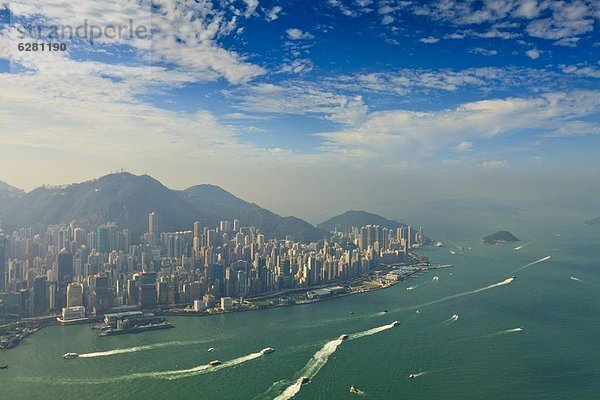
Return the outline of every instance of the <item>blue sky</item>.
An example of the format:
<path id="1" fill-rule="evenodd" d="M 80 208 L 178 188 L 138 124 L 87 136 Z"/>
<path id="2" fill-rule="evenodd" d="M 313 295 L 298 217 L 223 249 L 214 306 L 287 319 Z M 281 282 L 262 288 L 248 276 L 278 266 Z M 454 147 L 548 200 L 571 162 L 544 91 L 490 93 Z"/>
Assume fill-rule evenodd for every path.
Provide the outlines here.
<path id="1" fill-rule="evenodd" d="M 524 181 L 508 192 L 497 185 L 516 173 L 547 179 L 550 174 L 584 183 L 597 178 L 595 156 L 600 143 L 600 5 L 595 0 L 561 1 L 514 0 L 409 2 L 381 0 L 275 1 L 166 1 L 110 0 L 103 2 L 32 1 L 3 3 L 0 42 L 0 110 L 0 155 L 8 166 L 0 179 L 27 189 L 46 183 L 66 183 L 92 178 L 124 166 L 137 174 L 146 171 L 171 187 L 183 187 L 209 181 L 283 213 L 317 218 L 323 207 L 368 204 L 367 197 L 356 196 L 356 202 L 340 205 L 337 196 L 352 197 L 355 192 L 398 182 L 398 186 L 386 188 L 380 196 L 394 196 L 418 180 L 441 188 L 429 198 L 487 194 L 514 202 L 526 188 L 528 198 L 556 195 L 546 185 L 538 190 Z M 69 51 L 50 54 L 18 52 L 17 26 L 80 25 L 84 20 L 102 27 L 131 20 L 152 29 L 152 37 L 137 40 L 100 38 L 93 44 L 65 39 Z M 475 184 L 459 186 L 443 183 L 460 181 L 475 175 Z M 289 187 L 292 181 L 295 189 L 273 196 L 273 187 Z"/>

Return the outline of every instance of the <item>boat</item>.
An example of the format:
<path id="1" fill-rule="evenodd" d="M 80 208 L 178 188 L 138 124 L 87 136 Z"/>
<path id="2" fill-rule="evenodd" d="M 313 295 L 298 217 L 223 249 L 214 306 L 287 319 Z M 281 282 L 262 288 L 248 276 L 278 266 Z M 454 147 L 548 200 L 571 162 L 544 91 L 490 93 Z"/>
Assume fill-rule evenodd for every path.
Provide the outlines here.
<path id="1" fill-rule="evenodd" d="M 516 276 L 515 277 L 514 275 L 510 277 L 514 280 L 516 279 Z"/>
<path id="2" fill-rule="evenodd" d="M 361 392 L 353 385 L 351 385 L 349 389 L 350 393 L 357 393 L 357 394 Z"/>
<path id="3" fill-rule="evenodd" d="M 206 350 L 209 352 L 214 352 L 215 350 L 215 348 L 211 347 L 210 348 Z"/>
<path id="4" fill-rule="evenodd" d="M 74 352 L 68 352 L 63 355 L 63 358 L 68 359 L 78 358 L 79 356 L 79 354 Z"/>
<path id="5" fill-rule="evenodd" d="M 213 360 L 208 363 L 211 366 L 217 366 L 221 364 L 221 361 L 219 360 Z"/>
<path id="6" fill-rule="evenodd" d="M 415 374 L 411 374 L 413 373 L 409 374 L 408 378 L 410 379 L 414 379 L 418 376 Z"/>
<path id="7" fill-rule="evenodd" d="M 383 309 L 383 313 L 387 313 L 388 311 L 386 308 L 384 311 Z"/>
<path id="8" fill-rule="evenodd" d="M 443 246 L 443 242 L 439 241 L 438 240 L 435 244 L 436 247 L 441 247 Z"/>
<path id="9" fill-rule="evenodd" d="M 354 311 L 352 311 L 351 310 L 350 315 L 354 315 Z"/>
<path id="10" fill-rule="evenodd" d="M 400 322 L 396 320 L 397 321 L 394 321 L 392 322 L 392 326 L 395 327 L 400 325 Z"/>
<path id="11" fill-rule="evenodd" d="M 302 377 L 298 379 L 300 380 L 296 381 L 301 384 L 301 385 L 306 384 L 310 382 L 310 378 L 305 376 Z"/>
<path id="12" fill-rule="evenodd" d="M 270 347 L 267 347 L 261 350 L 261 354 L 269 354 L 274 352 L 276 350 Z"/>
<path id="13" fill-rule="evenodd" d="M 343 341 L 348 339 L 349 337 L 350 336 L 346 334 L 342 334 L 341 336 L 340 334 L 339 340 L 342 340 Z"/>
<path id="14" fill-rule="evenodd" d="M 8 365 L 0 365 L 0 369 L 7 369 L 8 367 Z"/>

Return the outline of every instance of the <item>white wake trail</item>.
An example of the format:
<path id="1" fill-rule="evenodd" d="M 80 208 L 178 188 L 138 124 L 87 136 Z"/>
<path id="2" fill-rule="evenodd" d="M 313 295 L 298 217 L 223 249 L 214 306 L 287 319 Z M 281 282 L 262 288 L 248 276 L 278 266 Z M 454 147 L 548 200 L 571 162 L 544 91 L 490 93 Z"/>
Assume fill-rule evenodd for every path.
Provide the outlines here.
<path id="1" fill-rule="evenodd" d="M 107 351 L 95 352 L 80 354 L 78 358 L 90 358 L 103 357 L 137 352 L 150 350 L 168 347 L 177 346 L 184 346 L 197 344 L 204 343 L 200 341 L 174 341 L 172 342 L 167 342 L 133 347 L 129 348 L 109 350 Z"/>
<path id="2" fill-rule="evenodd" d="M 515 273 L 524 269 L 532 266 L 545 261 L 551 258 L 551 256 L 549 255 L 540 259 L 527 264 L 513 271 L 512 273 Z"/>
<path id="3" fill-rule="evenodd" d="M 516 327 L 518 328 L 514 328 L 500 331 L 490 335 L 491 337 L 501 335 L 513 333 L 516 333 L 524 331 L 524 328 L 520 327 Z"/>
<path id="4" fill-rule="evenodd" d="M 275 397 L 275 400 L 287 400 L 292 398 L 302 389 L 302 377 L 308 377 L 311 381 L 328 361 L 329 357 L 335 352 L 338 347 L 343 341 L 341 338 L 337 338 L 328 342 L 314 355 L 297 375 L 298 379 L 292 384 L 287 387 L 279 396 Z M 376 334 L 394 327 L 397 323 L 395 322 L 390 324 L 374 328 L 361 332 L 356 333 L 349 335 L 349 340 L 356 339 Z"/>
<path id="5" fill-rule="evenodd" d="M 420 309 L 420 308 L 454 299 L 492 289 L 501 286 L 509 284 L 515 279 L 511 277 L 500 282 L 481 288 L 473 290 L 460 293 L 439 299 L 435 300 L 422 304 L 413 306 L 405 307 L 396 310 L 405 310 Z"/>
<path id="6" fill-rule="evenodd" d="M 458 314 L 454 314 L 448 319 L 443 322 L 443 324 L 447 324 L 449 323 L 458 321 L 459 317 L 459 315 Z"/>
<path id="7" fill-rule="evenodd" d="M 337 348 L 343 341 L 341 338 L 337 338 L 328 342 L 316 353 L 313 356 L 300 372 L 299 377 L 307 377 L 311 380 L 327 362 L 330 356 L 335 352 Z M 302 381 L 299 379 L 285 389 L 280 395 L 275 398 L 277 400 L 285 400 L 293 398 L 300 390 L 302 386 Z"/>

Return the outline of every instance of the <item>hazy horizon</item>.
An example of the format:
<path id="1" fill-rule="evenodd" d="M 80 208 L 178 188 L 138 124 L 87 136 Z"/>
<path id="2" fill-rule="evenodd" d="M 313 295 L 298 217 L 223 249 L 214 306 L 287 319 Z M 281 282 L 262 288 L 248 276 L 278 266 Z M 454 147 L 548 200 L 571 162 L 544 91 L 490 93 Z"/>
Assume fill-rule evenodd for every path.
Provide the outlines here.
<path id="1" fill-rule="evenodd" d="M 65 184 L 93 179 L 123 167 L 136 174 L 148 173 L 169 187 L 179 189 L 202 183 L 217 184 L 238 196 L 284 215 L 296 215 L 314 222 L 348 209 L 388 210 L 444 198 L 487 197 L 506 203 L 552 204 L 581 209 L 597 209 L 591 199 L 600 197 L 597 151 L 600 146 L 600 45 L 598 39 L 600 10 L 594 1 L 540 3 L 533 1 L 399 3 L 384 1 L 328 1 L 306 7 L 302 3 L 247 0 L 227 8 L 192 2 L 161 4 L 159 13 L 140 5 L 126 9 L 116 1 L 103 2 L 101 13 L 94 2 L 65 3 L 59 0 L 49 2 L 33 1 L 25 5 L 7 4 L 0 12 L 3 23 L 0 38 L 0 156 L 4 165 L 0 180 L 29 191 L 42 184 Z M 101 27 L 123 19 L 153 28 L 152 39 L 100 38 L 92 44 L 69 40 L 66 52 L 29 53 L 18 51 L 18 25 L 80 25 L 83 20 Z"/>

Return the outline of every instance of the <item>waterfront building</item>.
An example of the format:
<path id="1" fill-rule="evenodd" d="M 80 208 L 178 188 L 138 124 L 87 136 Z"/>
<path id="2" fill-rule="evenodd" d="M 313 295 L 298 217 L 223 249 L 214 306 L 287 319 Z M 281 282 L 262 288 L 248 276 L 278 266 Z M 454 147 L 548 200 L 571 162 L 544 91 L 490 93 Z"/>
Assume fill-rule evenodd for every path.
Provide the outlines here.
<path id="1" fill-rule="evenodd" d="M 67 308 L 70 308 L 78 306 L 83 306 L 83 293 L 84 289 L 82 284 L 76 282 L 72 282 L 67 287 Z"/>
<path id="2" fill-rule="evenodd" d="M 233 303 L 233 299 L 230 297 L 222 297 L 221 300 L 221 310 L 226 311 L 230 311 L 232 308 Z"/>

